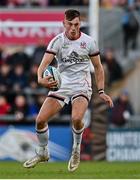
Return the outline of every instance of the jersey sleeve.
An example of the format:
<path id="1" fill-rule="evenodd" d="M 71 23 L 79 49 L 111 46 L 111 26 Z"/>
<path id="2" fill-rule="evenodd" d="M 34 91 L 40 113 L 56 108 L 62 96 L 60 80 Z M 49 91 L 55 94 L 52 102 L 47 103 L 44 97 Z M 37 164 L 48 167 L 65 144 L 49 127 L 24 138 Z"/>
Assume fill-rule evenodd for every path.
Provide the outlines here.
<path id="1" fill-rule="evenodd" d="M 61 43 L 61 37 L 59 36 L 57 36 L 53 38 L 48 45 L 47 50 L 46 48 L 46 53 L 48 53 L 56 55 L 58 53 Z"/>
<path id="2" fill-rule="evenodd" d="M 95 40 L 92 40 L 90 46 L 89 55 L 90 57 L 99 55 L 100 54 L 99 49 Z"/>

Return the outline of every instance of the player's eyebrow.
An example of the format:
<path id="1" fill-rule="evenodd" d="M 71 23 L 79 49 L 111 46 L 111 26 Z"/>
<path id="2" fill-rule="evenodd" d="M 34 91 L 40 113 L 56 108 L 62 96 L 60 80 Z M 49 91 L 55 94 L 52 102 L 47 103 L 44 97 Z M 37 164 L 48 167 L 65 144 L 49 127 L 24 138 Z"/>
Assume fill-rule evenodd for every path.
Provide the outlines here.
<path id="1" fill-rule="evenodd" d="M 76 25 L 76 26 L 80 23 L 73 23 L 69 21 L 67 22 L 71 25 Z"/>

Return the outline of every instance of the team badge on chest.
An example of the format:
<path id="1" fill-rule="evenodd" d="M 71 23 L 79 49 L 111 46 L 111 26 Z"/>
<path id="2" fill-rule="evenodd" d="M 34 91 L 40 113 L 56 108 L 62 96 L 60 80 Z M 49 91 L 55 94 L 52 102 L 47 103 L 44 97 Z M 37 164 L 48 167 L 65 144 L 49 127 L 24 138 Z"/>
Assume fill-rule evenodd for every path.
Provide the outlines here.
<path id="1" fill-rule="evenodd" d="M 80 44 L 80 48 L 81 48 L 85 49 L 86 47 L 86 42 L 81 42 Z"/>

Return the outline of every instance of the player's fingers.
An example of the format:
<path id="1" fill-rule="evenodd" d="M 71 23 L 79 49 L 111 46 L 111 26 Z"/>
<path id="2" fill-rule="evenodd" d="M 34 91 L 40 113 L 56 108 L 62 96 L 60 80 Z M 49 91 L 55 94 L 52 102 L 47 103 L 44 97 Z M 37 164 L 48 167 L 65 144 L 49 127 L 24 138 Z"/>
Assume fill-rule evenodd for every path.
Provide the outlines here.
<path id="1" fill-rule="evenodd" d="M 106 95 L 105 100 L 108 104 L 110 108 L 111 107 L 112 108 L 113 107 L 113 103 L 110 97 L 108 95 L 107 97 Z"/>
<path id="2" fill-rule="evenodd" d="M 48 76 L 47 76 L 44 78 L 48 80 L 54 77 L 50 75 Z"/>
<path id="3" fill-rule="evenodd" d="M 59 83 L 57 81 L 54 81 L 47 83 L 51 86 L 55 86 Z"/>
<path id="4" fill-rule="evenodd" d="M 113 102 L 109 96 L 105 94 L 101 94 L 100 96 L 109 106 L 110 107 L 112 108 L 113 106 Z"/>
<path id="5" fill-rule="evenodd" d="M 109 102 L 109 106 L 112 108 L 114 106 L 112 100 L 110 98 Z"/>

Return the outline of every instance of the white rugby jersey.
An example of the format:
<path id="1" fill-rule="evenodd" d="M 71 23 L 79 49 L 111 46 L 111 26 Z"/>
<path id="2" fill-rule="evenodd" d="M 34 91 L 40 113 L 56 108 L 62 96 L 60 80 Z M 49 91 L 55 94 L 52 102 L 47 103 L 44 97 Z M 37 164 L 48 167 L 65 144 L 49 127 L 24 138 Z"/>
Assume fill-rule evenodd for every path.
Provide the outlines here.
<path id="1" fill-rule="evenodd" d="M 63 33 L 59 34 L 54 38 L 52 39 L 47 48 L 46 52 L 49 53 L 55 54 L 58 62 L 58 68 L 61 74 L 62 79 L 62 83 L 61 88 L 73 89 L 77 89 L 82 90 L 80 89 L 86 88 L 86 90 L 91 90 L 91 85 L 90 64 L 90 56 L 95 56 L 99 54 L 99 50 L 96 44 L 95 40 L 94 40 L 89 36 L 84 33 L 81 32 L 81 34 L 79 38 L 75 40 L 71 40 L 67 38 L 67 37 L 64 31 Z"/>

